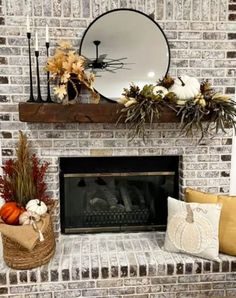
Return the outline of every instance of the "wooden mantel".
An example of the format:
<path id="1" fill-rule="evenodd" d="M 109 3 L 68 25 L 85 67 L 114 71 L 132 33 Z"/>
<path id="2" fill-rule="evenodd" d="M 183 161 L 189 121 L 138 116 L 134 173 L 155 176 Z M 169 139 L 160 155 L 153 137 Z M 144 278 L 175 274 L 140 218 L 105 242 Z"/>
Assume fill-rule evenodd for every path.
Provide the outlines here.
<path id="1" fill-rule="evenodd" d="M 96 104 L 85 104 L 81 103 L 70 105 L 65 105 L 53 103 L 52 104 L 44 103 L 19 103 L 19 115 L 20 121 L 24 122 L 47 123 L 70 123 L 74 122 L 83 123 L 116 123 L 119 116 L 119 113 L 123 106 L 119 104 L 114 103 Z M 179 120 L 175 114 L 172 110 L 165 108 L 163 111 L 160 119 L 153 121 L 156 122 L 179 122 Z"/>

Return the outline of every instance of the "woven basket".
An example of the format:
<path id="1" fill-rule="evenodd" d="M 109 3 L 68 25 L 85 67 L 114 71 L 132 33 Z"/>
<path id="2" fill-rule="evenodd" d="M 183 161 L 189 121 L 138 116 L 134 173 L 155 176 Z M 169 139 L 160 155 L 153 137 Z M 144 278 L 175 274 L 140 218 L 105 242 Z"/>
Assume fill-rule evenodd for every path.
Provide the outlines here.
<path id="1" fill-rule="evenodd" d="M 6 264 L 11 268 L 16 269 L 20 269 L 22 270 L 35 268 L 45 264 L 49 262 L 55 251 L 55 239 L 52 222 L 50 217 L 49 225 L 43 234 L 45 240 L 41 242 L 38 239 L 35 246 L 32 251 L 29 251 L 23 247 L 19 244 L 13 241 L 6 236 L 2 235 L 3 250 L 3 257 Z"/>

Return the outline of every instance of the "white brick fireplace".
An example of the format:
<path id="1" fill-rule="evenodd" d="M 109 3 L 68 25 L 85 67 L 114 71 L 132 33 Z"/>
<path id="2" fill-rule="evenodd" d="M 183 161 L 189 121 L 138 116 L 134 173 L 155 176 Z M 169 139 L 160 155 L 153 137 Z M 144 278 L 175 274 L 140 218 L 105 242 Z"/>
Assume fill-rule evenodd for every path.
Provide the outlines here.
<path id="1" fill-rule="evenodd" d="M 194 134 L 193 138 L 181 136 L 177 123 L 154 124 L 145 143 L 140 139 L 128 141 L 126 125 L 63 123 L 65 124 L 31 123 L 19 122 L 18 103 L 29 99 L 28 57 L 25 22 L 27 12 L 31 17 L 33 27 L 38 29 L 40 51 L 44 54 L 45 32 L 45 24 L 48 23 L 52 37 L 51 43 L 53 48 L 59 39 L 69 39 L 77 48 L 84 31 L 91 21 L 100 14 L 111 9 L 122 7 L 138 9 L 153 17 L 164 31 L 170 44 L 171 54 L 170 74 L 174 76 L 185 74 L 203 79 L 209 78 L 217 90 L 235 96 L 235 75 L 236 6 L 234 0 L 189 0 L 185 1 L 163 0 L 158 1 L 150 0 L 75 0 L 60 1 L 56 0 L 28 0 L 23 2 L 19 0 L 0 0 L 0 62 L 1 66 L 0 83 L 0 107 L 1 151 L 3 160 L 14 157 L 19 128 L 27 134 L 33 149 L 40 158 L 50 162 L 49 172 L 47 176 L 48 189 L 54 198 L 58 198 L 59 190 L 59 175 L 58 158 L 62 156 L 109 156 L 178 155 L 182 156 L 180 179 L 180 190 L 187 186 L 205 191 L 229 194 L 232 153 L 232 130 L 227 130 L 226 134 L 220 133 L 212 138 L 203 139 L 199 145 L 199 133 Z M 0 259 L 0 297 L 79 297 L 166 298 L 219 296 L 236 297 L 236 262 L 234 257 L 222 256 L 219 263 L 164 252 L 161 248 L 164 235 L 160 233 L 144 233 L 59 236 L 56 253 L 50 264 L 34 270 L 26 271 L 17 271 L 7 268 Z M 46 94 L 46 81 L 44 76 L 43 80 L 42 97 Z M 58 213 L 55 226 L 58 236 L 60 229 Z M 41 67 L 46 60 L 42 55 L 40 61 Z"/>
<path id="2" fill-rule="evenodd" d="M 35 270 L 25 271 L 8 270 L 1 261 L 0 280 L 0 294 L 13 295 L 18 293 L 19 297 L 134 297 L 144 298 L 165 297 L 197 297 L 235 295 L 234 282 L 236 278 L 236 260 L 232 257 L 221 255 L 221 262 L 214 262 L 182 255 L 168 253 L 162 250 L 164 234 L 160 232 L 100 234 L 94 235 L 60 235 L 59 213 L 56 213 L 55 226 L 58 235 L 56 254 L 49 264 Z M 147 139 L 146 144 L 139 138 L 129 142 L 127 138 L 127 130 L 124 125 L 98 124 L 41 124 L 19 123 L 16 127 L 13 123 L 5 122 L 1 124 L 6 137 L 11 134 L 12 138 L 4 138 L 2 141 L 4 160 L 13 154 L 18 135 L 18 128 L 26 132 L 35 151 L 41 158 L 51 163 L 47 177 L 48 187 L 54 197 L 58 199 L 59 187 L 59 171 L 58 158 L 62 156 L 101 156 L 178 155 L 182 156 L 180 179 L 181 190 L 187 185 L 203 191 L 229 193 L 232 140 L 232 130 L 228 130 L 226 135 L 220 134 L 212 139 L 204 139 L 198 145 L 199 135 L 193 138 L 179 137 L 180 132 L 176 124 L 155 124 Z"/>

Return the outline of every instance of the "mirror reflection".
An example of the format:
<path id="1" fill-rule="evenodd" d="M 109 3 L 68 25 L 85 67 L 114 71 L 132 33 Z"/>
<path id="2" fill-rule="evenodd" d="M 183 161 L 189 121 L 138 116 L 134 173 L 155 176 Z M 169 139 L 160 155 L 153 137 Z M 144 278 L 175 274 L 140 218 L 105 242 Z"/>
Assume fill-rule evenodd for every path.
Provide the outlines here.
<path id="1" fill-rule="evenodd" d="M 164 34 L 159 25 L 146 15 L 138 11 L 127 9 L 117 9 L 106 13 L 98 17 L 88 28 L 85 32 L 80 45 L 80 54 L 86 57 L 88 70 L 93 71 L 96 77 L 94 88 L 104 97 L 116 101 L 121 97 L 124 88 L 128 88 L 131 82 L 141 87 L 147 84 L 154 84 L 167 73 L 169 67 L 170 57 L 170 52 L 168 42 Z"/>

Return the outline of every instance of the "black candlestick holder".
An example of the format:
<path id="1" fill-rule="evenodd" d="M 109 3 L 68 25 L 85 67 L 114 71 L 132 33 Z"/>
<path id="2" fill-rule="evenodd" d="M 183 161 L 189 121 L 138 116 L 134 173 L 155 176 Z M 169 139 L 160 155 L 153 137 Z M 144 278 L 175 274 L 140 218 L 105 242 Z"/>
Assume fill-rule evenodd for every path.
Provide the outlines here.
<path id="1" fill-rule="evenodd" d="M 47 97 L 46 102 L 49 103 L 53 103 L 52 98 L 51 100 L 50 89 L 50 73 L 51 72 L 47 71 Z M 47 42 L 45 43 L 46 47 L 46 53 L 48 59 L 49 56 L 49 42 Z"/>
<path id="2" fill-rule="evenodd" d="M 36 102 L 40 103 L 43 102 L 41 95 L 40 84 L 39 68 L 39 64 L 38 59 L 39 55 L 39 51 L 37 51 L 39 50 L 35 51 L 36 63 L 37 79 L 37 89 L 38 93 Z"/>
<path id="3" fill-rule="evenodd" d="M 31 38 L 31 33 L 29 32 L 27 32 L 28 45 L 29 59 L 29 67 L 30 83 L 30 96 L 27 102 L 35 102 L 33 93 L 33 89 L 32 74 L 31 56 L 31 48 L 30 44 Z"/>

